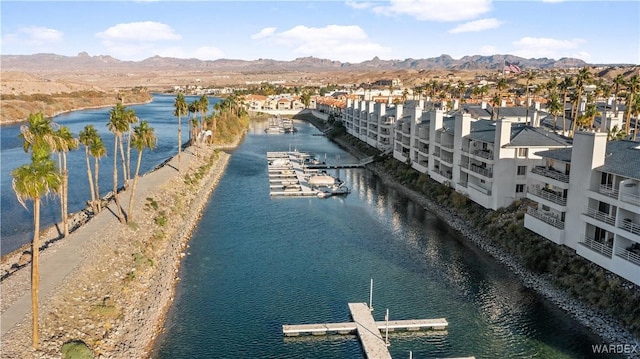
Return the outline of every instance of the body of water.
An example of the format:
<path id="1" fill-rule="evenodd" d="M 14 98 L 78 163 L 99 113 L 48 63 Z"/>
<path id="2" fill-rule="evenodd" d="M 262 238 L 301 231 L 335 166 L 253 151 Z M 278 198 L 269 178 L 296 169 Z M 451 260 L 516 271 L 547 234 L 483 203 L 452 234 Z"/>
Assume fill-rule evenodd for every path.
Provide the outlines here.
<path id="1" fill-rule="evenodd" d="M 32 202 L 27 202 L 27 209 L 20 205 L 12 188 L 11 170 L 30 162 L 30 154 L 23 151 L 22 142 L 18 137 L 20 133 L 20 125 L 10 125 L 0 127 L 1 140 L 0 145 L 0 208 L 1 238 L 0 243 L 1 255 L 9 253 L 32 241 L 33 233 Z M 147 172 L 177 153 L 177 117 L 173 116 L 175 95 L 154 95 L 153 102 L 147 104 L 127 106 L 135 111 L 140 120 L 147 120 L 158 138 L 157 146 L 153 151 L 145 150 L 143 153 L 140 174 Z M 107 150 L 107 156 L 100 159 L 100 177 L 99 186 L 102 196 L 113 189 L 113 160 L 112 156 L 114 135 L 107 128 L 110 108 L 102 108 L 65 113 L 54 117 L 53 122 L 69 127 L 77 138 L 80 131 L 88 124 L 93 124 L 102 138 Z M 79 149 L 68 153 L 67 164 L 69 171 L 69 213 L 82 211 L 90 196 L 86 165 L 84 146 L 80 145 Z M 43 199 L 41 210 L 41 228 L 43 229 L 61 221 L 59 199 L 53 195 Z M 182 117 L 182 139 L 185 143 L 188 139 L 188 120 Z M 132 177 L 138 153 L 132 148 Z M 213 105 L 220 99 L 209 97 L 211 115 Z M 119 162 L 118 167 L 120 186 L 122 185 L 122 168 Z M 200 97 L 186 96 L 186 101 L 190 102 Z M 93 161 L 91 157 L 91 169 L 93 172 Z M 51 157 L 57 161 L 57 154 Z"/>
<path id="2" fill-rule="evenodd" d="M 264 134 L 263 127 L 255 126 L 232 156 L 226 172 L 214 193 L 190 242 L 189 254 L 183 261 L 175 299 L 166 319 L 164 333 L 158 338 L 152 358 L 363 358 L 362 349 L 356 336 L 330 336 L 287 338 L 282 335 L 282 325 L 350 321 L 347 302 L 368 302 L 370 278 L 374 278 L 373 313 L 376 320 L 383 320 L 387 308 L 392 319 L 446 318 L 450 325 L 445 332 L 399 332 L 390 334 L 390 352 L 394 358 L 424 358 L 474 356 L 478 358 L 586 358 L 592 356 L 592 345 L 603 341 L 537 294 L 522 286 L 514 275 L 451 230 L 431 213 L 387 187 L 374 175 L 362 169 L 341 170 L 338 174 L 353 191 L 347 197 L 315 198 L 270 198 L 266 152 L 296 149 L 313 152 L 329 161 L 350 162 L 353 158 L 323 137 L 310 124 L 295 122 L 300 131 L 294 134 Z"/>

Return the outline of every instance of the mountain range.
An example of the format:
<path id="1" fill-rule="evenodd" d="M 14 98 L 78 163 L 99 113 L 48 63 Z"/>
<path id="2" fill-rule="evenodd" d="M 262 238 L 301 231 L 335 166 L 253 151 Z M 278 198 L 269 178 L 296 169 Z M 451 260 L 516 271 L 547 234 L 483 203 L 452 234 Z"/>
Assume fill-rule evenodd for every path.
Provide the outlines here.
<path id="1" fill-rule="evenodd" d="M 152 71 L 156 70 L 191 71 L 271 72 L 312 71 L 349 70 L 354 71 L 431 70 L 501 70 L 505 62 L 514 63 L 522 69 L 539 69 L 581 67 L 590 65 L 583 60 L 574 58 L 562 58 L 558 60 L 546 58 L 534 58 L 528 59 L 512 55 L 468 56 L 456 59 L 444 54 L 438 57 L 422 59 L 382 60 L 377 57 L 358 63 L 343 62 L 312 57 L 303 57 L 288 61 L 265 59 L 250 60 L 222 59 L 213 60 L 185 59 L 156 56 L 139 61 L 123 61 L 107 55 L 91 56 L 84 51 L 75 56 L 68 56 L 45 53 L 29 55 L 0 55 L 0 63 L 3 71 L 26 71 L 30 72 L 65 71 L 91 71 L 95 72 L 128 71 Z"/>

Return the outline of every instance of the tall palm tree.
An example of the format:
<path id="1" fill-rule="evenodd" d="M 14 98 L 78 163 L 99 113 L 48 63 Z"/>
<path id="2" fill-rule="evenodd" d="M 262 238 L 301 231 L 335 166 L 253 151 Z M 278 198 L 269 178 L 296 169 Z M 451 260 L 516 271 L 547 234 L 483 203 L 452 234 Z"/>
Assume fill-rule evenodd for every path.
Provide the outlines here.
<path id="1" fill-rule="evenodd" d="M 576 90 L 577 95 L 575 99 L 575 106 L 571 109 L 576 108 L 572 113 L 572 118 L 577 117 L 579 110 L 580 103 L 582 100 L 582 94 L 585 85 L 589 84 L 593 77 L 592 73 L 591 73 L 587 67 L 582 67 L 578 72 L 575 79 L 575 84 Z"/>
<path id="2" fill-rule="evenodd" d="M 557 118 L 560 113 L 563 112 L 564 108 L 561 102 L 560 102 L 558 94 L 554 91 L 551 94 L 549 102 L 547 104 L 547 109 L 554 117 L 554 124 L 553 129 L 554 133 L 557 133 Z M 564 132 L 564 127 L 563 130 Z"/>
<path id="3" fill-rule="evenodd" d="M 194 141 L 195 143 L 197 132 L 197 121 L 196 116 L 198 109 L 198 100 L 195 100 L 188 104 L 188 111 L 192 114 L 192 118 L 189 122 L 190 141 L 190 145 L 192 145 Z"/>
<path id="4" fill-rule="evenodd" d="M 90 146 L 89 152 L 94 159 L 94 179 L 95 191 L 97 201 L 96 206 L 98 212 L 102 211 L 101 210 L 101 200 L 99 188 L 99 158 L 106 156 L 106 148 L 100 136 L 96 138 L 96 139 Z"/>
<path id="5" fill-rule="evenodd" d="M 462 105 L 464 96 L 466 92 L 467 87 L 465 83 L 461 80 L 459 80 L 457 86 L 459 87 L 457 87 L 459 98 L 459 108 L 462 113 Z"/>
<path id="6" fill-rule="evenodd" d="M 56 169 L 54 162 L 50 159 L 51 149 L 54 145 L 53 132 L 50 119 L 44 118 L 43 113 L 29 114 L 28 124 L 21 127 L 21 133 L 18 137 L 23 139 L 23 149 L 27 152 L 31 151 L 31 163 L 17 168 L 12 171 L 12 186 L 19 202 L 26 208 L 25 200 L 33 200 L 34 222 L 34 234 L 32 242 L 31 279 L 32 314 L 32 346 L 37 349 L 39 345 L 38 314 L 39 265 L 40 206 L 42 197 L 50 193 L 59 191 L 62 180 L 60 175 Z"/>
<path id="7" fill-rule="evenodd" d="M 630 134 L 630 126 L 632 110 L 634 102 L 634 96 L 640 92 L 640 77 L 637 75 L 633 75 L 626 83 L 627 91 L 628 93 L 627 98 L 628 100 L 625 105 L 626 107 L 625 132 Z M 636 127 L 636 133 L 638 130 L 637 125 Z"/>
<path id="8" fill-rule="evenodd" d="M 142 121 L 139 125 L 134 128 L 133 133 L 132 145 L 135 147 L 138 152 L 138 156 L 135 174 L 133 181 L 133 185 L 131 189 L 128 211 L 128 221 L 133 221 L 133 208 L 134 196 L 137 185 L 139 172 L 143 150 L 146 148 L 153 149 L 156 147 L 157 138 L 154 133 L 154 129 L 148 126 L 148 121 Z"/>
<path id="9" fill-rule="evenodd" d="M 572 77 L 568 76 L 565 76 L 563 80 L 561 81 L 559 85 L 559 89 L 562 90 L 563 95 L 562 100 L 562 111 L 563 131 L 566 131 L 566 107 L 565 109 L 567 98 L 567 94 L 569 90 L 573 85 L 573 81 Z"/>
<path id="10" fill-rule="evenodd" d="M 526 111 L 525 124 L 529 124 L 530 121 L 529 116 L 529 111 L 530 107 L 529 100 L 530 100 L 529 95 L 530 90 L 529 89 L 530 85 L 535 79 L 535 75 L 532 71 L 528 71 L 526 77 L 526 83 L 525 87 L 526 95 Z"/>
<path id="11" fill-rule="evenodd" d="M 85 157 L 87 169 L 87 173 L 89 185 L 91 200 L 91 205 L 93 213 L 98 213 L 97 206 L 97 197 L 95 191 L 95 186 L 93 182 L 93 175 L 91 170 L 90 159 L 90 148 L 96 140 L 99 135 L 97 131 L 93 125 L 86 125 L 83 130 L 79 131 L 79 142 L 84 146 L 85 150 Z"/>
<path id="12" fill-rule="evenodd" d="M 122 155 L 122 137 L 129 127 L 129 123 L 125 117 L 125 108 L 119 102 L 110 112 L 109 122 L 107 123 L 107 127 L 114 135 L 114 143 L 113 162 L 114 166 L 113 173 L 113 194 L 117 210 L 117 217 L 121 223 L 125 223 L 125 219 L 123 215 L 118 195 L 118 177 L 117 162 L 118 146 L 121 150 L 120 152 Z"/>
<path id="13" fill-rule="evenodd" d="M 126 166 L 123 158 L 123 165 L 126 169 L 125 184 L 125 188 L 128 188 L 128 185 L 131 178 L 130 160 L 131 144 L 132 125 L 138 123 L 138 118 L 133 109 L 126 109 L 124 113 L 124 118 L 128 124 L 127 132 L 127 147 Z M 122 146 L 121 151 L 122 153 Z"/>
<path id="14" fill-rule="evenodd" d="M 614 110 L 615 116 L 617 119 L 619 111 L 618 106 L 619 94 L 620 86 L 624 86 L 625 82 L 626 82 L 623 74 L 621 73 L 615 77 L 613 81 L 614 85 Z"/>
<path id="15" fill-rule="evenodd" d="M 496 86 L 496 87 L 501 98 L 502 98 L 504 90 L 505 90 L 508 88 L 508 84 L 506 78 L 501 78 L 498 82 Z"/>
<path id="16" fill-rule="evenodd" d="M 181 118 L 183 115 L 187 115 L 188 111 L 188 106 L 184 97 L 182 93 L 179 93 L 176 98 L 174 105 L 175 108 L 174 115 L 178 117 L 178 172 L 182 171 L 181 170 L 181 149 L 182 145 L 181 136 Z"/>
<path id="17" fill-rule="evenodd" d="M 67 126 L 63 126 L 54 132 L 54 140 L 55 144 L 53 151 L 58 153 L 59 161 L 59 171 L 62 177 L 61 190 L 60 188 L 61 206 L 61 213 L 63 224 L 63 233 L 65 237 L 69 235 L 68 214 L 68 181 L 67 158 L 67 154 L 69 151 L 77 149 L 79 145 L 78 138 L 77 140 Z"/>
<path id="18" fill-rule="evenodd" d="M 31 164 L 21 166 L 12 171 L 12 186 L 20 203 L 26 208 L 25 200 L 33 200 L 34 233 L 32 242 L 31 277 L 32 321 L 32 346 L 37 349 L 39 345 L 38 314 L 39 268 L 39 245 L 40 223 L 40 206 L 42 197 L 52 192 L 56 192 L 60 187 L 62 181 L 56 169 L 53 161 L 47 157 L 37 157 L 32 159 Z"/>
<path id="19" fill-rule="evenodd" d="M 619 129 L 617 125 L 615 125 L 611 128 L 607 128 L 607 141 L 615 141 L 624 139 L 626 136 L 626 134 L 623 129 Z"/>
<path id="20" fill-rule="evenodd" d="M 495 93 L 493 98 L 492 99 L 492 113 L 491 117 L 495 120 L 498 119 L 501 102 L 501 98 L 499 94 L 500 93 Z"/>

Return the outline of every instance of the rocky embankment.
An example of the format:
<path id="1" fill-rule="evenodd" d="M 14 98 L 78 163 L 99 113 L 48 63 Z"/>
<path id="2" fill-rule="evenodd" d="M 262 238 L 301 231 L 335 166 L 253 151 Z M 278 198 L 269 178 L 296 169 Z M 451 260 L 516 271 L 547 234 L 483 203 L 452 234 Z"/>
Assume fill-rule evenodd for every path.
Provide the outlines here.
<path id="1" fill-rule="evenodd" d="M 64 261 L 57 253 L 63 253 L 65 246 L 80 245 L 75 255 L 80 257 L 80 264 L 73 268 L 49 294 L 40 294 L 40 349 L 31 349 L 31 314 L 26 315 L 2 336 L 2 358 L 60 358 L 63 344 L 73 341 L 82 342 L 94 352 L 97 357 L 110 358 L 147 358 L 173 298 L 178 268 L 187 248 L 191 232 L 198 222 L 201 212 L 225 170 L 230 155 L 210 148 L 201 148 L 197 159 L 191 150 L 182 154 L 182 172 L 178 174 L 175 161 L 145 176 L 149 176 L 146 186 L 139 183 L 140 194 L 134 214 L 134 220 L 127 224 L 120 224 L 109 210 L 104 210 L 67 238 L 52 243 L 41 255 L 41 261 Z M 29 297 L 30 275 L 28 265 L 2 280 L 2 312 L 13 310 L 21 298 Z M 41 288 L 49 278 L 49 273 L 41 273 Z M 120 199 L 129 198 L 125 191 Z M 86 234 L 89 227 L 93 228 L 91 234 Z"/>

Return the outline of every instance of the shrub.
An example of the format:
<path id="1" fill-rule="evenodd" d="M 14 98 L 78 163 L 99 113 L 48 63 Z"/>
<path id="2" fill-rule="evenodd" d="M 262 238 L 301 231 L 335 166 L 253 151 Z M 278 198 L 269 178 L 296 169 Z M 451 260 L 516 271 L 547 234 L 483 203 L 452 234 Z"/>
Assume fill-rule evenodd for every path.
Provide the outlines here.
<path id="1" fill-rule="evenodd" d="M 62 358 L 65 359 L 90 359 L 94 358 L 94 354 L 92 350 L 87 346 L 87 344 L 80 340 L 73 340 L 63 344 L 61 348 Z"/>

